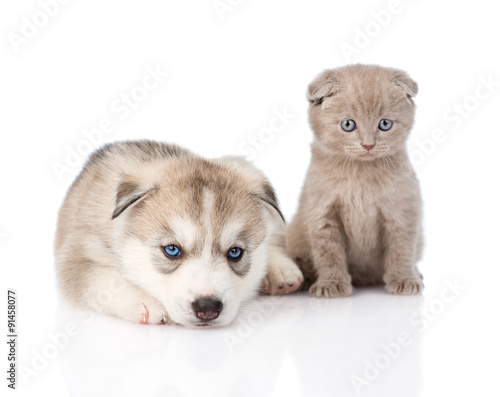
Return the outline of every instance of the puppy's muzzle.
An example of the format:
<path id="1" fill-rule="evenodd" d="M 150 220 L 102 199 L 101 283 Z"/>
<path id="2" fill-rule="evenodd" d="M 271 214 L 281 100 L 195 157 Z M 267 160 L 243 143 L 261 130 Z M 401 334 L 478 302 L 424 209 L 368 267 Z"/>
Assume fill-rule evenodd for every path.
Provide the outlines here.
<path id="1" fill-rule="evenodd" d="M 219 315 L 222 310 L 223 306 L 222 302 L 218 299 L 213 297 L 200 297 L 195 300 L 192 305 L 196 316 L 200 319 L 206 321 L 210 321 L 216 319 Z"/>

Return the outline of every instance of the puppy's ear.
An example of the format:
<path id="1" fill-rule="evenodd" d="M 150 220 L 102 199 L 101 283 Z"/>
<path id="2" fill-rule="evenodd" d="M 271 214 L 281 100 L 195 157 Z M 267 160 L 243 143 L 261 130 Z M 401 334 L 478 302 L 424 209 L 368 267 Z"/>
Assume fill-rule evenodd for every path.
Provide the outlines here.
<path id="1" fill-rule="evenodd" d="M 404 71 L 400 70 L 395 70 L 393 75 L 392 82 L 399 86 L 403 90 L 409 100 L 410 99 L 418 94 L 418 86 L 416 82 Z"/>
<path id="2" fill-rule="evenodd" d="M 272 216 L 278 218 L 285 223 L 284 217 L 279 207 L 277 198 L 274 189 L 264 174 L 251 163 L 241 156 L 224 156 L 224 157 L 214 160 L 240 173 L 248 181 L 249 185 L 250 195 L 258 199 L 263 202 L 266 208 Z"/>
<path id="3" fill-rule="evenodd" d="M 307 91 L 307 99 L 311 104 L 316 105 L 321 105 L 325 98 L 335 95 L 339 91 L 341 87 L 337 74 L 335 70 L 326 70 L 321 73 L 315 77 L 315 78 L 309 85 Z"/>
<path id="4" fill-rule="evenodd" d="M 127 176 L 122 179 L 119 184 L 116 191 L 116 200 L 115 209 L 112 215 L 113 220 L 123 213 L 126 210 L 130 207 L 138 203 L 147 197 L 147 196 L 155 193 L 157 189 L 156 187 L 150 188 L 152 187 L 145 188 L 140 186 L 138 182 L 132 178 Z"/>
<path id="5" fill-rule="evenodd" d="M 270 183 L 265 180 L 262 185 L 263 189 L 262 193 L 257 196 L 264 202 L 271 212 L 278 216 L 284 223 L 286 223 L 285 219 L 279 207 L 278 201 L 274 190 Z"/>

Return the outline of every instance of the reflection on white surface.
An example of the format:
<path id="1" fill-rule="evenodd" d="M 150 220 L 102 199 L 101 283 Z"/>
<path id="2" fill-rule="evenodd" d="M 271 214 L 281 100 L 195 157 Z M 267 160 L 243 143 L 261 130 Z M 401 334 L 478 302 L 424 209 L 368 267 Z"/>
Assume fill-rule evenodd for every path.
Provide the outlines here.
<path id="1" fill-rule="evenodd" d="M 390 295 L 381 288 L 358 290 L 352 297 L 343 299 L 318 299 L 310 297 L 305 292 L 283 297 L 261 297 L 246 306 L 233 325 L 217 329 L 191 329 L 174 326 L 146 326 L 60 307 L 54 332 L 65 329 L 68 323 L 76 323 L 79 331 L 60 352 L 54 363 L 61 373 L 50 376 L 63 378 L 69 396 L 121 395 L 126 396 L 303 396 L 358 396 L 353 379 L 357 377 L 358 390 L 362 395 L 417 396 L 421 394 L 421 336 L 419 330 L 411 325 L 409 319 L 423 305 L 423 296 L 406 297 Z M 410 341 L 406 346 L 396 347 L 401 333 L 407 334 Z"/>

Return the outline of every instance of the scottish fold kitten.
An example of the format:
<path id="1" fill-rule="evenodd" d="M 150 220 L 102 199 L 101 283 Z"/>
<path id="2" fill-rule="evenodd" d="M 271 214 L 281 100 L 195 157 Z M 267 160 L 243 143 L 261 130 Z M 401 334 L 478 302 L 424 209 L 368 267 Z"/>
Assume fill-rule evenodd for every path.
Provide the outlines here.
<path id="1" fill-rule="evenodd" d="M 316 297 L 349 296 L 352 292 L 352 285 L 366 285 L 384 283 L 388 291 L 395 294 L 418 294 L 423 288 L 422 277 L 415 265 L 422 256 L 422 205 L 419 183 L 410 163 L 406 148 L 406 142 L 414 121 L 415 106 L 412 98 L 417 94 L 418 86 L 404 71 L 377 66 L 357 64 L 321 72 L 310 84 L 307 93 L 310 124 L 314 132 L 314 140 L 311 147 L 311 161 L 303 187 L 298 211 L 288 229 L 287 244 L 292 256 L 312 283 L 309 292 Z"/>

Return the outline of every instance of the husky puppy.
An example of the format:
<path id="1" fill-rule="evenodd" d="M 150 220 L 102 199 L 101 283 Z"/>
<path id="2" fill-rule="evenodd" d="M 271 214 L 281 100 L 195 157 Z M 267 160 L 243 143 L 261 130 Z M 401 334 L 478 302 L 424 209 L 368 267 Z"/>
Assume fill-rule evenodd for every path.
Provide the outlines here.
<path id="1" fill-rule="evenodd" d="M 423 290 L 422 277 L 416 266 L 422 255 L 423 238 L 422 227 L 422 204 L 419 183 L 408 156 L 406 144 L 414 120 L 415 108 L 413 97 L 418 93 L 418 85 L 404 71 L 372 65 L 351 65 L 324 71 L 316 77 L 308 87 L 309 120 L 314 133 L 314 140 L 311 146 L 311 162 L 303 187 L 298 211 L 288 229 L 288 249 L 308 279 L 314 282 L 308 292 L 317 297 L 349 296 L 352 292 L 352 284 L 363 285 L 384 283 L 388 291 L 395 294 L 416 294 Z"/>
<path id="2" fill-rule="evenodd" d="M 288 257 L 285 245 L 285 224 L 273 189 L 263 174 L 242 158 L 228 157 L 210 161 L 178 146 L 149 141 L 131 141 L 106 145 L 91 156 L 81 173 L 70 188 L 60 210 L 55 245 L 56 268 L 60 287 L 64 296 L 78 307 L 139 323 L 175 323 L 188 326 L 222 326 L 230 323 L 235 317 L 241 304 L 254 296 L 260 287 L 268 294 L 290 293 L 301 285 L 303 277 L 296 264 Z"/>

